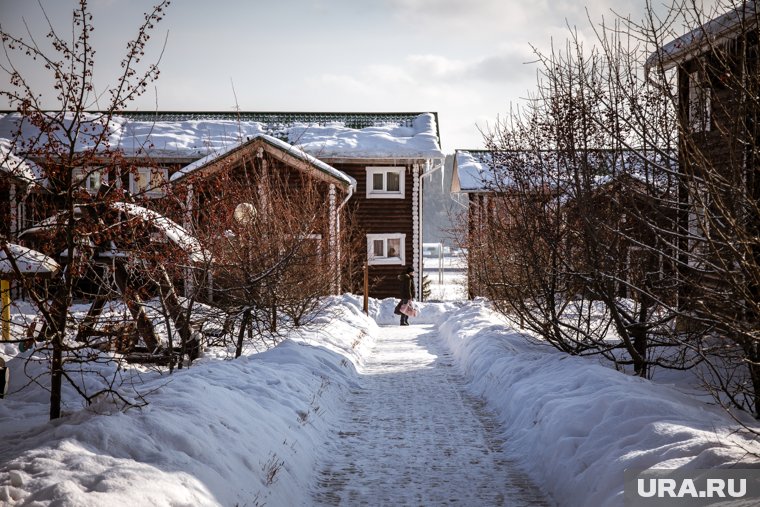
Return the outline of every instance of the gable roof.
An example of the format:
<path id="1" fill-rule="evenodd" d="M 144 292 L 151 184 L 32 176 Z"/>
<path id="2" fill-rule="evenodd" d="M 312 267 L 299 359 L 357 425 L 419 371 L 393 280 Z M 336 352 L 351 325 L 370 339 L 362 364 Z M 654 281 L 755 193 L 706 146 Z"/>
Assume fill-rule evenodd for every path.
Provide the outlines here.
<path id="1" fill-rule="evenodd" d="M 10 142 L 6 139 L 0 139 L 0 173 L 6 174 L 25 185 L 33 184 L 38 180 L 38 176 L 35 172 L 36 166 L 32 163 L 22 159 L 14 153 Z"/>
<path id="2" fill-rule="evenodd" d="M 26 247 L 11 243 L 4 243 L 4 246 L 0 245 L 0 273 L 4 278 L 17 276 L 13 265 L 15 264 L 18 269 L 21 276 L 49 276 L 57 272 L 60 268 L 59 264 L 49 257 L 35 250 L 30 249 Z"/>
<path id="3" fill-rule="evenodd" d="M 720 44 L 750 29 L 758 30 L 758 6 L 755 0 L 747 0 L 734 8 L 670 42 L 649 56 L 645 65 L 647 69 L 657 65 L 667 70 L 704 53 L 712 46 Z"/>
<path id="4" fill-rule="evenodd" d="M 321 178 L 338 184 L 345 188 L 352 187 L 355 191 L 357 183 L 355 179 L 297 148 L 281 140 L 268 135 L 259 134 L 242 143 L 222 151 L 210 154 L 182 168 L 171 177 L 171 182 L 177 182 L 191 175 L 211 170 L 221 162 L 256 147 L 261 147 L 281 160 L 292 164 L 301 166 L 316 173 Z"/>
<path id="5" fill-rule="evenodd" d="M 500 188 L 510 187 L 513 183 L 509 178 L 509 165 L 517 163 L 526 168 L 537 167 L 536 175 L 569 161 L 562 152 L 554 150 L 456 150 L 454 159 L 451 192 L 458 193 L 474 193 L 493 192 L 498 175 Z M 667 183 L 667 173 L 675 174 L 677 170 L 677 153 L 647 152 L 629 149 L 616 150 L 608 149 L 590 149 L 583 155 L 585 160 L 594 166 L 596 176 L 594 180 L 595 185 L 601 186 L 623 174 L 648 184 L 661 185 Z M 564 184 L 555 181 L 553 184 L 560 187 Z M 658 175 L 653 178 L 652 173 Z"/>
<path id="6" fill-rule="evenodd" d="M 106 125 L 100 119 L 102 113 L 93 112 L 85 115 L 89 131 L 97 134 L 107 130 L 109 147 L 121 149 L 126 155 L 156 158 L 194 160 L 215 152 L 223 152 L 252 137 L 263 134 L 285 141 L 320 159 L 370 158 L 391 159 L 418 159 L 444 158 L 440 145 L 436 113 L 271 113 L 241 112 L 237 113 L 207 112 L 121 112 Z M 31 126 L 22 122 L 22 117 L 15 112 L 0 117 L 0 137 L 11 138 L 21 122 L 23 134 L 29 140 L 40 134 Z M 92 144 L 93 136 L 83 133 L 77 140 L 77 149 L 83 150 Z"/>
<path id="7" fill-rule="evenodd" d="M 456 149 L 453 164 L 453 173 L 451 187 L 451 192 L 456 193 L 482 192 L 487 191 L 488 183 L 493 181 L 493 173 L 492 169 L 494 161 L 493 151 L 489 150 L 470 150 Z"/>

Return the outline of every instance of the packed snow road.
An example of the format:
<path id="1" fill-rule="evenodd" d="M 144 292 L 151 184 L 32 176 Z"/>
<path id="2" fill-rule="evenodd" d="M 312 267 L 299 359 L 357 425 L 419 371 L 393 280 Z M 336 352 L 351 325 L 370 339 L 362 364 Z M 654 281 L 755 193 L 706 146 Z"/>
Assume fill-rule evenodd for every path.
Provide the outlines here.
<path id="1" fill-rule="evenodd" d="M 432 325 L 382 327 L 374 350 L 361 372 L 361 386 L 351 392 L 342 419 L 328 438 L 313 500 L 316 505 L 514 505 L 545 505 L 540 492 L 506 455 L 495 422 L 481 401 L 467 392 L 464 379 L 459 375 Z"/>

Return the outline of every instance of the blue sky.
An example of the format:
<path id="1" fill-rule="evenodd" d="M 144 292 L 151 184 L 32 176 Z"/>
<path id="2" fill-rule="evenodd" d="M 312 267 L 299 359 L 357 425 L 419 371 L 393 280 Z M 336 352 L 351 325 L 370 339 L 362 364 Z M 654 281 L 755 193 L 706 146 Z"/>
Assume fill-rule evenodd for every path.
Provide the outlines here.
<path id="1" fill-rule="evenodd" d="M 645 0 L 402 0 L 216 0 L 175 0 L 156 29 L 149 57 L 155 58 L 166 36 L 166 46 L 160 66 L 161 76 L 149 93 L 133 104 L 136 110 L 233 110 L 236 103 L 244 111 L 438 111 L 443 150 L 480 147 L 483 139 L 477 127 L 486 128 L 535 88 L 536 72 L 531 44 L 542 49 L 567 38 L 568 26 L 588 27 L 586 5 L 593 19 L 612 18 L 611 10 L 640 17 Z M 96 89 L 104 89 L 111 81 L 125 48 L 153 1 L 90 0 L 95 25 L 94 44 L 98 51 L 95 74 Z M 23 34 L 25 21 L 33 34 L 44 35 L 44 20 L 38 2 L 29 0 L 0 0 L 0 22 L 5 31 Z M 40 0 L 51 20 L 61 33 L 70 33 L 72 0 Z M 34 67 L 19 63 L 39 89 L 45 90 L 45 82 Z M 3 86 L 8 86 L 8 78 L 3 75 Z"/>

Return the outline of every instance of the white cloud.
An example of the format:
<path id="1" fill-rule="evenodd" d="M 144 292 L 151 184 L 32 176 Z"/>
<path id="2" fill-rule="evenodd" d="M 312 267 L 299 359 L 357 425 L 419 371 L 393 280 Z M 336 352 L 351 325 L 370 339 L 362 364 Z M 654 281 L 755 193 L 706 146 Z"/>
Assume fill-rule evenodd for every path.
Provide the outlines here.
<path id="1" fill-rule="evenodd" d="M 387 64 L 369 64 L 361 73 L 366 79 L 378 85 L 384 86 L 391 85 L 395 87 L 404 87 L 417 84 L 415 79 L 408 71 L 406 67 Z"/>
<path id="2" fill-rule="evenodd" d="M 463 87 L 467 87 L 474 92 L 478 90 L 478 83 L 486 85 L 505 84 L 523 80 L 526 72 L 523 66 L 527 55 L 507 51 L 484 57 L 479 57 L 470 61 L 432 54 L 408 56 L 397 64 L 374 64 L 368 63 L 362 67 L 358 67 L 355 73 L 350 75 L 325 73 L 309 81 L 315 85 L 354 95 L 371 97 L 377 94 L 410 97 L 424 95 L 428 97 L 443 97 L 454 93 Z"/>
<path id="3" fill-rule="evenodd" d="M 529 2 L 510 0 L 384 0 L 395 11 L 397 18 L 405 20 L 411 24 L 428 28 L 435 26 L 445 30 L 452 29 L 462 30 L 470 34 L 482 33 L 497 30 L 508 30 L 521 25 L 528 19 L 536 9 L 540 10 L 547 5 L 548 0 L 537 0 Z"/>
<path id="4" fill-rule="evenodd" d="M 530 56 L 528 50 L 521 51 L 509 45 L 494 49 L 493 54 L 467 59 L 452 58 L 439 54 L 415 54 L 400 59 L 394 64 L 375 64 L 367 62 L 350 75 L 327 73 L 309 79 L 307 85 L 313 98 L 340 101 L 334 108 L 344 110 L 426 110 L 439 112 L 440 128 L 444 151 L 450 151 L 455 148 L 483 146 L 482 135 L 477 128 L 489 123 L 515 100 L 535 83 L 535 70 L 524 68 L 525 58 Z"/>
<path id="5" fill-rule="evenodd" d="M 468 65 L 464 61 L 452 59 L 441 55 L 426 54 L 428 55 L 412 55 L 406 58 L 406 62 L 415 74 L 425 75 L 434 78 L 449 79 L 460 76 L 465 72 Z"/>
<path id="6" fill-rule="evenodd" d="M 322 87 L 341 90 L 352 94 L 361 95 L 371 94 L 375 89 L 371 83 L 362 80 L 352 75 L 330 74 L 324 74 L 310 81 L 311 82 Z"/>
<path id="7" fill-rule="evenodd" d="M 509 47 L 490 55 L 469 60 L 449 58 L 441 55 L 410 55 L 406 60 L 410 72 L 427 79 L 436 79 L 454 82 L 471 81 L 481 81 L 495 83 L 507 83 L 521 80 L 526 72 L 525 63 L 535 59 L 528 45 L 521 48 L 515 48 Z"/>

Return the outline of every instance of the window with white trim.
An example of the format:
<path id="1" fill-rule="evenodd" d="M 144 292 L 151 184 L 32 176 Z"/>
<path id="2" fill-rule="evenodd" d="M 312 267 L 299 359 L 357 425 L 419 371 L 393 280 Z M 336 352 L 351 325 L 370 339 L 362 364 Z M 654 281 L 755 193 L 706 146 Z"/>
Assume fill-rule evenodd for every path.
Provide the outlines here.
<path id="1" fill-rule="evenodd" d="M 697 71 L 689 74 L 688 79 L 689 86 L 688 93 L 688 113 L 689 127 L 692 132 L 705 132 L 711 130 L 711 89 L 706 80 L 702 78 L 703 72 Z"/>
<path id="2" fill-rule="evenodd" d="M 368 199 L 375 198 L 388 198 L 403 199 L 405 195 L 405 167 L 395 167 L 367 167 L 366 189 L 366 196 Z"/>
<path id="3" fill-rule="evenodd" d="M 367 234 L 368 265 L 405 265 L 405 234 L 394 233 L 388 234 Z"/>
<path id="4" fill-rule="evenodd" d="M 708 244 L 710 240 L 710 222 L 715 218 L 710 210 L 711 206 L 711 202 L 710 195 L 706 192 L 704 188 L 697 188 L 696 192 L 689 196 L 689 221 L 688 225 L 689 243 L 689 254 L 688 265 L 695 267 L 703 267 L 705 262 L 705 258 L 708 253 Z"/>
<path id="5" fill-rule="evenodd" d="M 103 172 L 102 168 L 88 167 L 90 168 L 76 167 L 72 175 L 74 184 L 80 184 L 91 194 L 97 193 L 103 183 L 107 183 L 108 179 L 107 174 Z"/>
<path id="6" fill-rule="evenodd" d="M 165 186 L 168 180 L 168 170 L 164 168 L 138 167 L 134 172 L 130 173 L 130 190 L 132 194 L 146 195 L 150 197 L 160 197 L 165 195 Z"/>
<path id="7" fill-rule="evenodd" d="M 322 241 L 322 234 L 309 234 L 304 237 L 305 241 L 301 247 L 301 255 L 314 261 L 315 262 L 323 262 Z"/>

